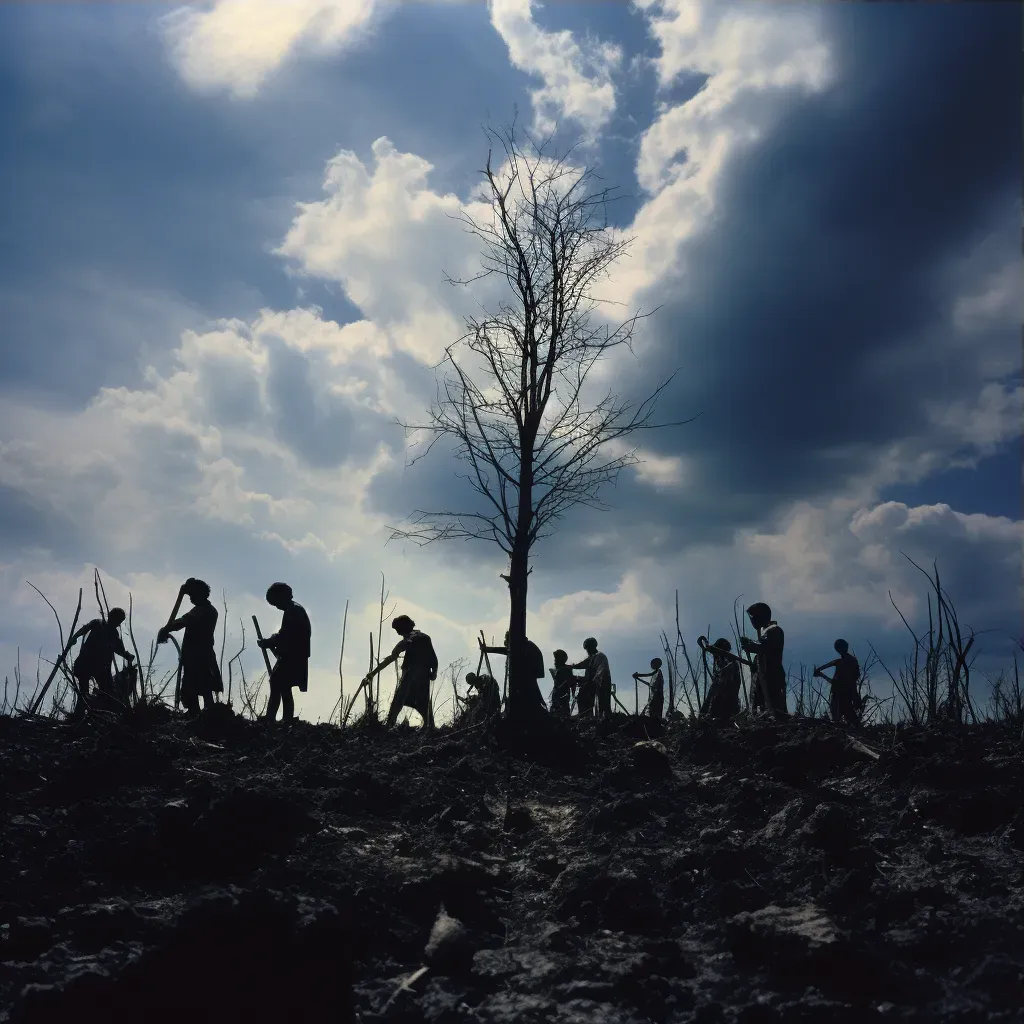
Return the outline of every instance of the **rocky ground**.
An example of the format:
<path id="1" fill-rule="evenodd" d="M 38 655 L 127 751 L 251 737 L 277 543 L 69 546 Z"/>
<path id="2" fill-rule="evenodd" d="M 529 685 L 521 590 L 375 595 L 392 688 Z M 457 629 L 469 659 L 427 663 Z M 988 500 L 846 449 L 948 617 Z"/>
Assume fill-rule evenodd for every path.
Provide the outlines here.
<path id="1" fill-rule="evenodd" d="M 1024 1021 L 1024 773 L 1020 736 L 993 726 L 957 733 L 869 729 L 858 745 L 827 724 L 806 722 L 699 731 L 680 729 L 650 742 L 639 720 L 622 717 L 600 735 L 592 724 L 556 732 L 511 755 L 499 728 L 448 734 L 299 725 L 288 731 L 223 715 L 196 725 L 153 711 L 145 718 L 63 725 L 48 721 L 0 719 L 0 1019 L 22 1024 L 63 1021 L 261 1021 L 725 1022 L 914 1020 Z"/>

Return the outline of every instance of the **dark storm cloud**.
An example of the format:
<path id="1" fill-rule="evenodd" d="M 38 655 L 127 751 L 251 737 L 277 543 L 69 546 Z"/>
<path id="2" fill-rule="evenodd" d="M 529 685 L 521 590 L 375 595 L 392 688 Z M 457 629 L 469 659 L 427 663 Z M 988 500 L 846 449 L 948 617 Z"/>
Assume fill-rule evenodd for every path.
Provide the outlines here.
<path id="1" fill-rule="evenodd" d="M 683 452 L 693 463 L 683 492 L 657 496 L 626 473 L 608 501 L 642 515 L 627 543 L 653 554 L 660 549 L 647 540 L 649 519 L 674 527 L 668 545 L 726 537 L 736 525 L 756 524 L 789 500 L 826 495 L 875 463 L 881 447 L 896 439 L 929 433 L 925 403 L 975 398 L 981 382 L 974 348 L 944 345 L 956 287 L 979 283 L 951 279 L 951 267 L 995 230 L 1014 227 L 1021 166 L 1019 8 L 966 5 L 863 8 L 836 4 L 827 8 L 841 77 L 833 90 L 792 104 L 760 149 L 738 160 L 720 182 L 714 226 L 686 252 L 685 300 L 667 302 L 650 324 L 661 345 L 622 386 L 636 392 L 680 364 L 684 366 L 660 412 L 665 420 L 703 413 L 695 424 L 645 435 L 640 442 L 661 453 Z M 583 510 L 575 520 L 586 530 L 608 528 L 603 516 Z M 561 549 L 568 564 L 584 553 L 572 544 Z"/>
<path id="2" fill-rule="evenodd" d="M 686 543 L 728 540 L 737 526 L 763 524 L 787 502 L 826 496 L 875 464 L 882 448 L 901 438 L 929 439 L 926 402 L 974 399 L 982 381 L 972 345 L 954 349 L 946 343 L 953 303 L 964 288 L 983 283 L 955 276 L 953 268 L 991 233 L 1013 227 L 1020 175 L 1018 9 L 963 5 L 872 8 L 836 5 L 826 9 L 839 80 L 827 93 L 792 101 L 759 148 L 738 158 L 719 182 L 713 227 L 687 247 L 683 300 L 654 291 L 648 304 L 665 303 L 647 327 L 659 341 L 640 369 L 628 369 L 618 381 L 624 394 L 641 394 L 682 363 L 683 369 L 659 405 L 658 420 L 671 421 L 702 413 L 694 424 L 638 435 L 634 439 L 657 454 L 684 454 L 688 479 L 680 490 L 654 492 L 628 471 L 602 495 L 617 513 L 579 509 L 567 519 L 557 541 L 544 546 L 544 565 L 564 571 L 582 562 L 613 569 L 632 554 L 671 555 Z M 463 466 L 437 450 L 425 463 L 374 482 L 373 497 L 382 511 L 404 515 L 414 508 L 451 508 L 466 489 L 451 482 Z M 617 541 L 595 548 L 587 535 L 611 530 Z"/>

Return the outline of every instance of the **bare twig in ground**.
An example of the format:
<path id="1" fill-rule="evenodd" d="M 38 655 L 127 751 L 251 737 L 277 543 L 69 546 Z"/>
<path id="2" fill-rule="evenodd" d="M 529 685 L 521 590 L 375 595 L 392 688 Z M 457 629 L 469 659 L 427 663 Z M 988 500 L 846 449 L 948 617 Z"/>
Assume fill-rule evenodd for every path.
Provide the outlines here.
<path id="1" fill-rule="evenodd" d="M 137 668 L 137 682 L 139 691 L 136 697 L 136 703 L 144 703 L 146 698 L 146 686 L 149 676 L 143 677 L 143 667 L 133 628 L 133 595 L 129 590 L 129 607 L 127 616 L 129 637 L 135 657 L 135 661 Z"/>
<path id="2" fill-rule="evenodd" d="M 62 651 L 41 691 L 29 706 L 29 711 L 35 715 L 47 690 L 63 664 L 71 647 L 81 609 L 83 591 L 80 587 L 78 602 L 67 642 L 65 643 L 62 625 L 59 616 L 51 602 L 31 582 L 27 583 L 40 595 L 53 612 L 57 621 Z M 20 648 L 19 651 L 19 666 L 16 680 L 20 692 Z M 77 682 L 74 687 L 77 689 Z"/>
<path id="3" fill-rule="evenodd" d="M 343 704 L 344 697 L 343 672 L 343 662 L 345 645 L 347 630 L 347 618 L 349 606 L 349 599 L 346 599 L 344 612 L 340 654 L 338 667 L 339 679 L 339 697 L 338 702 L 332 711 L 328 721 L 333 721 L 334 712 Z M 341 723 L 341 717 L 339 712 L 339 726 Z"/>
<path id="4" fill-rule="evenodd" d="M 226 599 L 226 591 L 222 589 L 222 605 L 224 610 L 224 614 L 222 634 L 222 642 L 219 663 L 219 670 L 223 680 L 224 660 L 226 649 L 227 631 L 228 611 L 228 607 Z M 230 693 L 228 698 L 230 703 Z"/>

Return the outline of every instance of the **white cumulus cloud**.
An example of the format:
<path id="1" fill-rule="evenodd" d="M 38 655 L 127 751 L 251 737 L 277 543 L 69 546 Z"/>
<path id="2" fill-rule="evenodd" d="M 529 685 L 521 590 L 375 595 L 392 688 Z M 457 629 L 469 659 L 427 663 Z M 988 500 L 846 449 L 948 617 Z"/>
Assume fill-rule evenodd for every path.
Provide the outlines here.
<path id="1" fill-rule="evenodd" d="M 222 89 L 241 99 L 253 98 L 269 76 L 301 47 L 317 54 L 334 51 L 361 39 L 378 5 L 376 0 L 218 0 L 209 7 L 190 6 L 179 8 L 161 20 L 171 59 L 186 83 L 198 90 L 210 91 Z"/>
<path id="2" fill-rule="evenodd" d="M 616 94 L 612 78 L 622 59 L 622 49 L 614 44 L 590 39 L 579 42 L 570 31 L 548 32 L 539 27 L 533 19 L 533 10 L 540 5 L 531 0 L 490 0 L 491 23 L 507 45 L 511 62 L 516 68 L 541 79 L 542 84 L 531 92 L 535 129 L 543 133 L 551 132 L 560 119 L 573 120 L 591 139 L 610 120 L 616 109 Z"/>

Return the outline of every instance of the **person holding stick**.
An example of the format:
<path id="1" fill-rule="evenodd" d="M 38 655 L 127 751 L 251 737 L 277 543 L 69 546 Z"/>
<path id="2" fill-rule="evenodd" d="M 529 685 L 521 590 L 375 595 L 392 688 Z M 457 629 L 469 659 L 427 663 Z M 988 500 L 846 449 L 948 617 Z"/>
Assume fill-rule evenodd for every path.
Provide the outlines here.
<path id="1" fill-rule="evenodd" d="M 308 663 L 310 655 L 311 625 L 305 609 L 294 600 L 291 587 L 285 583 L 278 582 L 271 585 L 266 592 L 266 601 L 283 612 L 280 629 L 275 635 L 257 641 L 263 651 L 270 650 L 276 655 L 276 662 L 269 674 L 270 694 L 266 715 L 267 721 L 275 721 L 279 707 L 282 709 L 282 723 L 294 720 L 294 702 L 291 689 L 297 686 L 301 692 L 306 692 L 308 683 Z"/>
<path id="2" fill-rule="evenodd" d="M 84 637 L 82 645 L 73 667 L 73 675 L 76 682 L 76 701 L 71 720 L 79 720 L 83 717 L 88 703 L 90 681 L 96 681 L 96 695 L 111 703 L 116 701 L 113 667 L 115 655 L 119 655 L 130 665 L 134 659 L 132 654 L 126 651 L 119 630 L 126 617 L 123 609 L 116 607 L 110 610 L 107 619 L 97 618 L 83 625 L 71 638 L 71 644 Z"/>
<path id="3" fill-rule="evenodd" d="M 751 703 L 752 710 L 759 710 L 767 699 L 769 713 L 777 719 L 789 719 L 786 697 L 786 674 L 783 665 L 784 633 L 776 621 L 772 619 L 770 606 L 759 601 L 747 609 L 747 615 L 758 636 L 757 641 L 744 637 L 740 637 L 740 645 L 746 653 L 754 655 L 754 673 L 757 682 Z"/>
<path id="4" fill-rule="evenodd" d="M 838 724 L 844 723 L 854 728 L 860 727 L 861 703 L 857 688 L 861 672 L 858 659 L 849 652 L 849 644 L 843 639 L 837 639 L 834 643 L 834 649 L 840 657 L 824 665 L 814 668 L 813 676 L 824 680 L 830 684 L 830 711 L 833 721 Z M 832 677 L 825 675 L 824 670 L 830 668 L 834 669 Z"/>
<path id="5" fill-rule="evenodd" d="M 752 662 L 731 653 L 731 644 L 727 638 L 719 638 L 710 646 L 705 636 L 700 636 L 697 641 L 703 655 L 711 654 L 713 659 L 712 681 L 700 713 L 701 720 L 728 721 L 740 713 L 740 691 L 742 684 L 740 665 L 744 664 L 752 668 Z"/>
<path id="6" fill-rule="evenodd" d="M 583 646 L 588 658 L 570 667 L 584 670 L 584 677 L 578 693 L 579 716 L 592 716 L 595 697 L 598 705 L 598 713 L 600 717 L 607 719 L 611 717 L 611 705 L 612 687 L 609 664 L 606 655 L 598 650 L 598 642 L 594 637 L 584 639 Z"/>
<path id="7" fill-rule="evenodd" d="M 415 622 L 408 615 L 399 615 L 392 622 L 392 627 L 401 637 L 390 655 L 382 661 L 363 678 L 361 685 L 368 685 L 373 678 L 403 655 L 401 675 L 388 715 L 387 726 L 394 727 L 401 707 L 411 707 L 421 715 L 425 727 L 434 728 L 433 710 L 430 701 L 430 684 L 437 676 L 438 660 L 429 635 L 415 629 Z"/>
<path id="8" fill-rule="evenodd" d="M 211 590 L 207 583 L 197 578 L 189 578 L 181 587 L 171 620 L 157 633 L 157 644 L 167 642 L 171 633 L 184 629 L 184 635 L 181 646 L 181 683 L 180 698 L 190 719 L 196 717 L 200 713 L 199 698 L 203 698 L 205 710 L 210 710 L 214 701 L 213 694 L 223 692 L 223 685 L 215 649 L 215 634 L 218 612 L 209 599 Z M 183 596 L 190 597 L 193 607 L 184 615 L 174 619 Z"/>
<path id="9" fill-rule="evenodd" d="M 664 704 L 664 679 L 662 671 L 662 659 L 655 657 L 650 662 L 651 671 L 647 673 L 633 673 L 634 680 L 643 681 L 649 688 L 649 699 L 647 705 L 647 710 L 650 717 L 660 720 L 662 716 Z"/>

